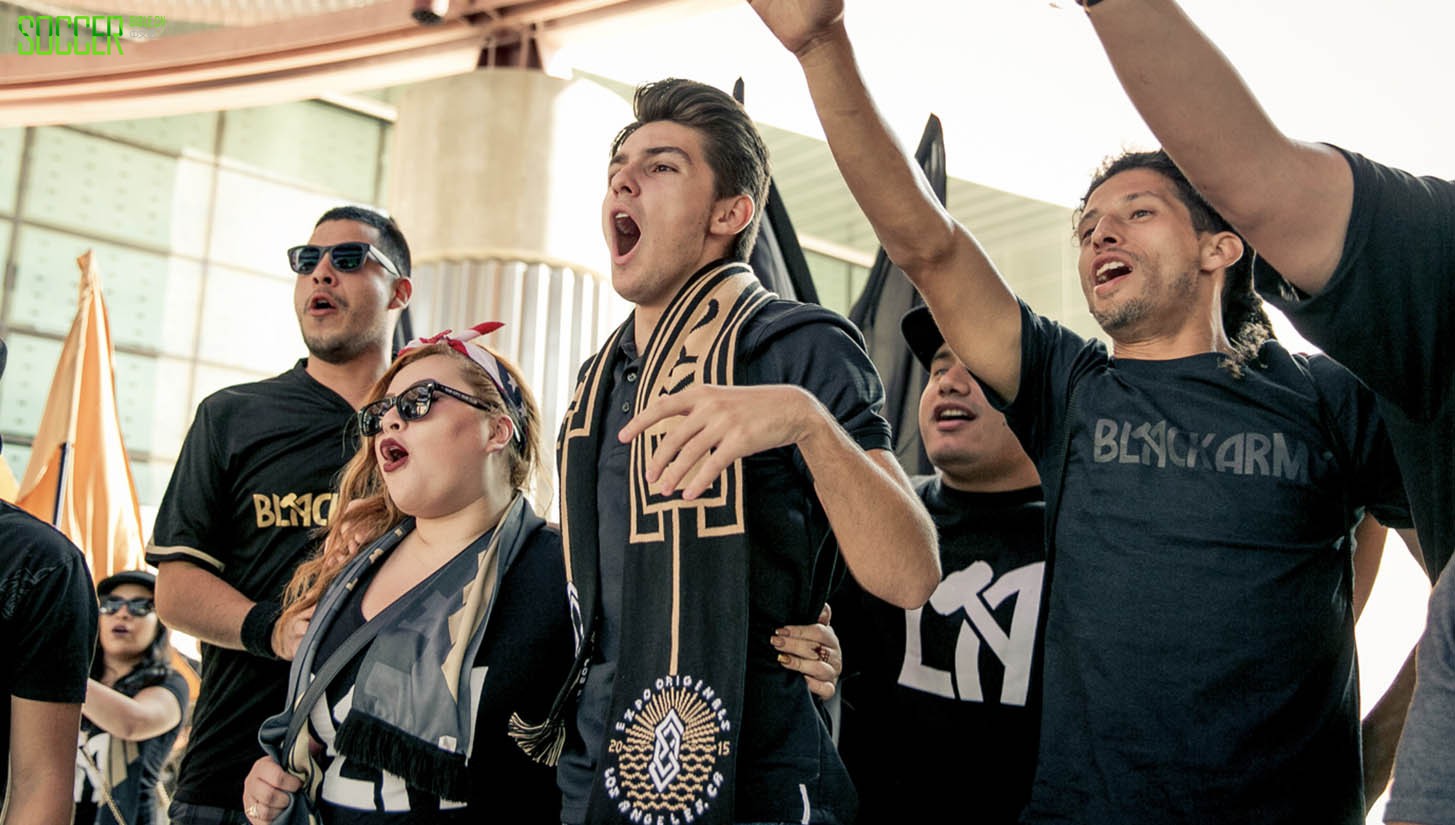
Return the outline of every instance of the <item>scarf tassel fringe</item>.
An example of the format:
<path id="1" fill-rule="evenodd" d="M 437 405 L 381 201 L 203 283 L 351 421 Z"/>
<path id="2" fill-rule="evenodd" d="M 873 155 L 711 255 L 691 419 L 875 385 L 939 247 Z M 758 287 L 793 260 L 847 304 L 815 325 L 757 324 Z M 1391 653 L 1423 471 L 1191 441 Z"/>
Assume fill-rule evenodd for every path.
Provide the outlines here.
<path id="1" fill-rule="evenodd" d="M 563 750 L 566 738 L 564 721 L 558 717 L 552 717 L 539 724 L 528 724 L 519 713 L 513 713 L 509 721 L 508 730 L 510 736 L 523 751 L 535 762 L 550 766 L 556 766 Z"/>
<path id="2" fill-rule="evenodd" d="M 467 764 L 464 755 L 446 752 L 390 724 L 355 711 L 350 714 L 338 730 L 335 745 L 338 752 L 353 761 L 400 776 L 410 785 L 449 801 L 468 802 L 471 795 Z"/>

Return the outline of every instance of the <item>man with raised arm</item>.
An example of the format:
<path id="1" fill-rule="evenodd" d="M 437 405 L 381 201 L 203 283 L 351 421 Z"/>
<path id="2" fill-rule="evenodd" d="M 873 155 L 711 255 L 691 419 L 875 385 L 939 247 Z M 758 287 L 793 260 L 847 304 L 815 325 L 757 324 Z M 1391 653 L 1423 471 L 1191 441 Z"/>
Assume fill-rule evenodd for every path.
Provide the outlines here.
<path id="1" fill-rule="evenodd" d="M 1092 180 L 1076 216 L 1079 283 L 1112 348 L 1079 337 L 1020 302 L 966 230 L 949 217 L 883 123 L 859 74 L 837 0 L 754 0 L 752 5 L 800 62 L 837 163 L 888 253 L 921 290 L 949 344 L 1000 407 L 1038 468 L 1046 494 L 1050 592 L 1045 627 L 1042 730 L 1037 772 L 1023 822 L 1359 823 L 1363 816 L 1349 534 L 1364 506 L 1387 523 L 1406 523 L 1403 491 L 1371 393 L 1330 359 L 1292 356 L 1276 343 L 1251 285 L 1250 258 L 1243 241 L 1161 153 L 1124 154 Z"/>
<path id="2" fill-rule="evenodd" d="M 1455 549 L 1455 312 L 1455 182 L 1411 175 L 1334 146 L 1291 139 L 1272 122 L 1227 59 L 1171 0 L 1087 0 L 1087 12 L 1120 80 L 1148 125 L 1195 186 L 1258 250 L 1254 277 L 1259 292 L 1285 312 L 1303 335 L 1349 368 L 1376 392 L 1406 483 L 1426 571 L 1434 581 Z M 1409 714 L 1387 817 L 1432 823 L 1455 820 L 1455 671 L 1455 583 L 1441 578 L 1433 596 L 1421 649 L 1417 694 Z"/>

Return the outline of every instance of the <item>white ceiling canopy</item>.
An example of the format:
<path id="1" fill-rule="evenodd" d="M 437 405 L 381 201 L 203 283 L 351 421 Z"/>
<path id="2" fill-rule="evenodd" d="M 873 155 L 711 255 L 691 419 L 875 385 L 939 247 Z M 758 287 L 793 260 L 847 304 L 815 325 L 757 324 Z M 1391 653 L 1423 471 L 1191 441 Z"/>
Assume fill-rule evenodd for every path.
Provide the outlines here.
<path id="1" fill-rule="evenodd" d="M 123 44 L 120 54 L 0 54 L 0 127 L 88 122 L 149 117 L 269 104 L 399 85 L 471 71 L 481 66 L 498 65 L 498 54 L 514 54 L 512 65 L 534 65 L 536 36 L 559 25 L 591 20 L 621 11 L 663 6 L 664 0 L 431 0 L 83 0 L 86 11 L 104 13 L 113 7 L 127 18 L 151 15 L 172 19 L 231 21 L 225 25 Z M 422 24 L 417 18 L 422 8 L 433 9 L 432 22 Z M 193 7 L 184 19 L 162 9 Z"/>

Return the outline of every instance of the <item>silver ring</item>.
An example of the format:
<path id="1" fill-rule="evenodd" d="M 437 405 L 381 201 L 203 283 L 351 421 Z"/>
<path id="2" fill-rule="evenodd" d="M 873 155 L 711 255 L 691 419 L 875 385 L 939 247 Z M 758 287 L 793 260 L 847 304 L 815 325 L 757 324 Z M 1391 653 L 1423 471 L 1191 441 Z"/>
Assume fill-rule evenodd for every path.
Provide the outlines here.
<path id="1" fill-rule="evenodd" d="M 254 818 L 258 817 L 258 809 L 256 804 L 248 806 L 245 812 L 249 817 Z"/>

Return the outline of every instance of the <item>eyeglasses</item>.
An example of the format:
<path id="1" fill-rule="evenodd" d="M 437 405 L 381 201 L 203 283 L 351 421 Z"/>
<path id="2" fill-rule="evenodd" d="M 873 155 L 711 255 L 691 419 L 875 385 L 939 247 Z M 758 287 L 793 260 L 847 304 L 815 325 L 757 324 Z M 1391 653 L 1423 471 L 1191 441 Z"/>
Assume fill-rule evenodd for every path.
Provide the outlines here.
<path id="1" fill-rule="evenodd" d="M 365 242 L 347 242 L 330 246 L 308 245 L 296 246 L 288 249 L 289 266 L 296 274 L 305 275 L 312 273 L 322 261 L 325 255 L 329 255 L 333 269 L 341 272 L 354 272 L 361 268 L 367 258 L 371 257 L 378 261 L 388 272 L 396 277 L 402 277 L 397 267 L 390 259 L 377 249 Z"/>
<path id="2" fill-rule="evenodd" d="M 403 421 L 416 421 L 426 416 L 430 411 L 434 398 L 438 395 L 445 395 L 485 411 L 494 411 L 496 407 L 478 398 L 431 380 L 410 387 L 396 396 L 387 396 L 369 404 L 358 411 L 357 418 L 361 434 L 366 437 L 377 436 L 383 429 L 382 420 L 390 408 L 395 408 Z"/>
<path id="3" fill-rule="evenodd" d="M 99 603 L 99 612 L 104 615 L 114 614 L 124 606 L 133 617 L 141 618 L 151 614 L 155 608 L 154 599 L 146 597 L 139 597 L 128 599 L 113 595 L 107 595 L 100 598 Z"/>

